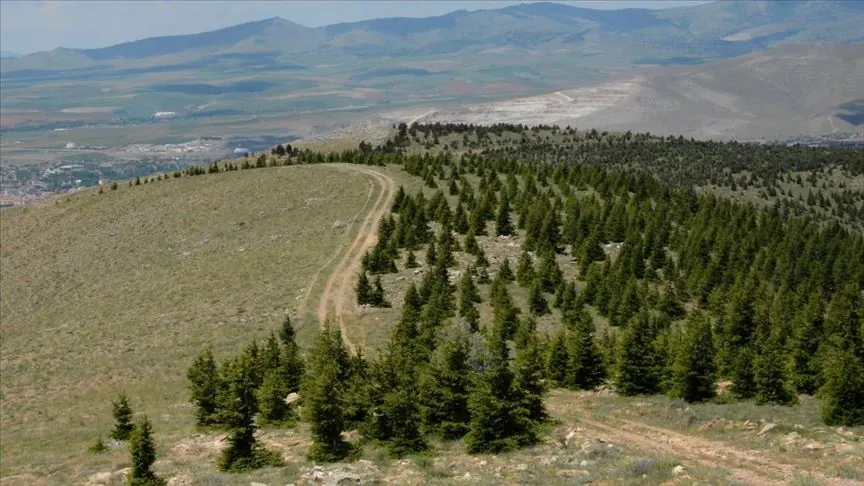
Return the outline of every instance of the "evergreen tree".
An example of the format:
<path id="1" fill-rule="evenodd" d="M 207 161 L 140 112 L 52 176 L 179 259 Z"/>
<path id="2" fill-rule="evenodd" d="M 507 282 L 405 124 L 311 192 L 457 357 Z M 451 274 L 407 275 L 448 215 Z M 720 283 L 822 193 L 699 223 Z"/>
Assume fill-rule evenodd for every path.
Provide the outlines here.
<path id="1" fill-rule="evenodd" d="M 760 352 L 757 356 L 754 363 L 754 379 L 756 386 L 755 400 L 757 404 L 769 404 L 789 405 L 797 403 L 797 397 L 789 379 L 788 362 L 782 341 L 777 331 L 767 338 Z"/>
<path id="2" fill-rule="evenodd" d="M 421 452 L 428 449 L 428 444 L 421 432 L 421 421 L 417 395 L 413 386 L 406 384 L 393 390 L 385 396 L 383 405 L 384 415 L 391 426 L 391 436 L 387 442 L 387 448 L 390 454 L 395 457 L 403 457 L 408 454 Z"/>
<path id="3" fill-rule="evenodd" d="M 480 251 L 480 247 L 477 241 L 473 230 L 469 229 L 465 238 L 464 245 L 466 253 L 473 255 L 477 255 Z"/>
<path id="4" fill-rule="evenodd" d="M 864 364 L 850 349 L 834 348 L 829 351 L 824 372 L 826 381 L 820 392 L 823 396 L 822 417 L 825 424 L 831 426 L 864 426 Z"/>
<path id="5" fill-rule="evenodd" d="M 547 375 L 551 381 L 558 386 L 563 387 L 567 385 L 569 364 L 568 343 L 568 336 L 566 331 L 562 330 L 554 336 L 549 347 L 549 353 L 547 359 Z"/>
<path id="6" fill-rule="evenodd" d="M 473 280 L 472 275 L 474 271 L 474 267 L 469 267 L 462 276 L 459 285 L 459 316 L 464 317 L 471 313 L 471 309 L 473 309 L 475 304 L 482 302 L 479 292 Z"/>
<path id="7" fill-rule="evenodd" d="M 543 292 L 550 293 L 555 292 L 558 287 L 560 287 L 563 281 L 563 274 L 555 258 L 555 254 L 551 249 L 546 249 L 542 254 L 541 262 L 537 274 L 540 286 Z"/>
<path id="8" fill-rule="evenodd" d="M 539 425 L 547 419 L 547 413 L 544 403 L 544 397 L 546 389 L 544 381 L 545 370 L 540 350 L 536 328 L 533 326 L 524 332 L 525 336 L 521 340 L 522 342 L 515 355 L 514 395 L 518 398 L 519 413 L 525 415 L 529 421 Z M 526 425 L 519 440 L 521 446 L 532 443 L 537 439 L 532 426 Z"/>
<path id="9" fill-rule="evenodd" d="M 516 276 L 516 280 L 521 287 L 529 287 L 536 278 L 533 265 L 533 260 L 527 250 L 523 248 L 517 265 Z"/>
<path id="10" fill-rule="evenodd" d="M 583 312 L 578 317 L 567 343 L 567 358 L 565 380 L 568 387 L 587 390 L 592 390 L 605 382 L 606 372 L 602 356 L 593 338 L 593 326 L 590 315 Z"/>
<path id="11" fill-rule="evenodd" d="M 510 213 L 509 200 L 505 191 L 501 196 L 499 206 L 496 217 L 496 235 L 501 236 L 509 236 L 513 234 L 514 230 L 510 217 Z"/>
<path id="12" fill-rule="evenodd" d="M 281 465 L 279 455 L 268 451 L 258 446 L 255 436 L 256 429 L 255 414 L 259 411 L 256 396 L 256 361 L 252 353 L 244 353 L 234 360 L 231 372 L 226 381 L 227 400 L 225 400 L 223 414 L 225 423 L 229 429 L 229 445 L 222 452 L 217 461 L 217 467 L 223 471 L 238 472 L 273 465 Z"/>
<path id="13" fill-rule="evenodd" d="M 283 347 L 296 347 L 295 338 L 296 334 L 289 316 L 287 314 L 281 325 L 279 331 L 279 340 Z"/>
<path id="14" fill-rule="evenodd" d="M 688 318 L 683 339 L 680 346 L 677 350 L 672 368 L 672 381 L 670 395 L 691 402 L 697 402 L 710 399 L 715 396 L 716 382 L 715 350 L 710 320 L 704 313 L 698 312 L 693 314 Z"/>
<path id="15" fill-rule="evenodd" d="M 647 316 L 645 314 L 633 317 L 621 334 L 618 344 L 617 359 L 614 381 L 615 388 L 618 394 L 626 396 L 657 394 L 660 390 L 660 378 L 657 367 L 657 359 L 653 345 L 655 334 Z"/>
<path id="16" fill-rule="evenodd" d="M 134 427 L 133 419 L 133 413 L 128 402 L 128 398 L 125 391 L 121 391 L 117 400 L 112 402 L 112 412 L 115 422 L 114 428 L 108 437 L 117 440 L 124 441 L 128 439 Z"/>
<path id="17" fill-rule="evenodd" d="M 129 445 L 132 461 L 132 469 L 127 481 L 130 486 L 161 486 L 167 484 L 165 480 L 156 475 L 152 468 L 156 458 L 155 446 L 152 436 L 152 427 L 150 422 L 145 414 L 136 423 L 129 437 Z"/>
<path id="18" fill-rule="evenodd" d="M 744 345 L 739 349 L 738 353 L 733 359 L 734 366 L 730 377 L 733 383 L 731 389 L 732 394 L 739 399 L 748 399 L 754 397 L 757 389 L 753 363 L 756 357 L 751 345 Z"/>
<path id="19" fill-rule="evenodd" d="M 392 305 L 386 300 L 380 276 L 376 276 L 374 288 L 370 297 L 370 303 L 373 307 L 384 308 L 388 308 Z"/>
<path id="20" fill-rule="evenodd" d="M 276 371 L 280 369 L 281 365 L 281 349 L 275 333 L 271 332 L 260 355 L 260 366 L 262 370 L 262 384 L 263 382 L 263 377 L 270 370 Z"/>
<path id="21" fill-rule="evenodd" d="M 508 258 L 505 258 L 501 264 L 499 268 L 499 272 L 498 273 L 501 279 L 502 279 L 506 282 L 511 282 L 515 281 L 515 275 L 514 275 Z"/>
<path id="22" fill-rule="evenodd" d="M 536 440 L 534 428 L 528 416 L 528 411 L 521 406 L 520 397 L 514 394 L 513 375 L 509 365 L 508 350 L 504 334 L 501 329 L 496 329 L 490 338 L 488 346 L 488 354 L 485 358 L 484 369 L 475 379 L 469 397 L 468 403 L 471 416 L 469 431 L 465 437 L 465 442 L 469 453 L 499 453 Z"/>
<path id="23" fill-rule="evenodd" d="M 420 266 L 416 259 L 416 255 L 414 254 L 413 250 L 409 250 L 406 257 L 405 268 L 411 269 L 416 268 Z"/>
<path id="24" fill-rule="evenodd" d="M 289 393 L 287 383 L 283 378 L 280 368 L 266 371 L 262 384 L 256 393 L 259 412 L 258 421 L 261 425 L 281 426 L 289 423 L 292 418 L 291 410 L 285 400 Z"/>
<path id="25" fill-rule="evenodd" d="M 793 318 L 791 351 L 793 364 L 792 379 L 798 393 L 814 394 L 822 382 L 820 365 L 817 356 L 822 338 L 823 321 L 822 296 L 818 293 L 811 296 L 807 306 Z"/>
<path id="26" fill-rule="evenodd" d="M 528 303 L 531 313 L 536 316 L 541 316 L 549 313 L 550 312 L 548 304 L 541 289 L 539 281 L 535 280 L 531 286 L 528 299 L 529 303 Z"/>
<path id="27" fill-rule="evenodd" d="M 434 240 L 428 244 L 426 256 L 426 265 L 430 267 L 434 267 L 437 263 L 438 259 L 438 254 Z"/>
<path id="28" fill-rule="evenodd" d="M 360 305 L 372 304 L 373 302 L 374 291 L 370 283 L 365 271 L 361 271 L 358 277 L 358 280 L 355 289 L 357 297 L 357 304 Z"/>
<path id="29" fill-rule="evenodd" d="M 596 232 L 592 231 L 590 235 L 584 241 L 578 253 L 578 260 L 582 272 L 585 272 L 590 264 L 596 261 L 603 261 L 605 258 L 605 253 L 601 245 L 599 236 Z"/>
<path id="30" fill-rule="evenodd" d="M 211 347 L 207 346 L 196 358 L 187 373 L 190 390 L 190 399 L 196 407 L 195 415 L 197 425 L 206 426 L 218 423 L 219 418 L 218 403 L 218 392 L 221 385 L 218 368 L 213 356 Z"/>
<path id="31" fill-rule="evenodd" d="M 468 363 L 470 329 L 455 326 L 450 328 L 433 354 L 429 364 L 421 374 L 418 386 L 419 402 L 421 406 L 421 415 L 425 431 L 448 440 L 460 438 L 467 433 L 470 416 L 468 408 L 468 399 L 470 384 L 470 369 Z"/>
<path id="32" fill-rule="evenodd" d="M 341 438 L 345 423 L 343 412 L 342 393 L 347 370 L 343 368 L 341 336 L 338 329 L 331 329 L 329 321 L 316 339 L 308 377 L 303 384 L 301 395 L 304 401 L 303 414 L 305 420 L 311 424 L 313 442 L 307 455 L 310 460 L 317 462 L 334 462 L 345 458 L 350 452 L 350 445 Z"/>

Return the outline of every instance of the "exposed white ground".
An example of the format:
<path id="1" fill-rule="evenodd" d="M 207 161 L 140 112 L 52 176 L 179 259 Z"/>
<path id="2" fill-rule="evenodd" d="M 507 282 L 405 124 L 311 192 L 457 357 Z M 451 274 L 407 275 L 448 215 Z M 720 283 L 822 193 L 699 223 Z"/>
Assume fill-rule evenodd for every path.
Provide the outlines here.
<path id="1" fill-rule="evenodd" d="M 641 87 L 641 77 L 627 80 L 617 81 L 598 85 L 577 88 L 541 95 L 501 101 L 470 105 L 457 109 L 446 109 L 424 108 L 397 110 L 381 114 L 381 119 L 390 122 L 420 122 L 433 123 L 460 122 L 484 125 L 499 123 L 518 123 L 531 125 L 544 124 L 568 125 L 577 119 L 627 101 Z"/>

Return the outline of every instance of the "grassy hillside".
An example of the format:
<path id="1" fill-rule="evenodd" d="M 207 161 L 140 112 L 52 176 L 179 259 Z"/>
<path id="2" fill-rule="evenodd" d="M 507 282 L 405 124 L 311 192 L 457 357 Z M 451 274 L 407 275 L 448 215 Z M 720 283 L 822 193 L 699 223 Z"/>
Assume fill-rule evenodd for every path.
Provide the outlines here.
<path id="1" fill-rule="evenodd" d="M 209 342 L 220 355 L 277 327 L 287 313 L 303 314 L 306 305 L 314 306 L 314 298 L 307 300 L 310 283 L 319 292 L 334 255 L 344 247 L 381 187 L 351 167 L 305 166 L 228 173 L 204 178 L 181 178 L 103 191 L 89 190 L 37 206 L 3 211 L 0 271 L 2 330 L 2 476 L 27 473 L 49 478 L 50 485 L 66 482 L 89 443 L 108 426 L 109 400 L 122 387 L 142 410 L 151 410 L 156 426 L 168 433 L 189 429 L 184 372 L 193 356 Z M 310 334 L 318 323 L 299 320 L 301 337 Z"/>
<path id="2" fill-rule="evenodd" d="M 796 406 L 762 405 L 730 391 L 726 374 L 720 376 L 719 397 L 699 404 L 665 398 L 658 387 L 645 396 L 624 397 L 614 376 L 620 366 L 629 326 L 642 325 L 633 305 L 657 326 L 650 354 L 666 367 L 689 321 L 682 316 L 699 308 L 717 322 L 718 346 L 738 317 L 738 304 L 763 309 L 787 290 L 775 281 L 781 277 L 805 293 L 800 276 L 781 271 L 810 265 L 805 253 L 785 251 L 805 239 L 831 269 L 812 283 L 839 295 L 832 282 L 863 282 L 859 262 L 850 256 L 861 247 L 860 232 L 835 232 L 831 238 L 815 226 L 775 232 L 792 217 L 686 194 L 675 186 L 733 182 L 744 159 L 752 170 L 748 186 L 755 192 L 793 184 L 795 172 L 834 166 L 845 184 L 860 181 L 860 165 L 839 150 L 825 150 L 826 160 L 801 156 L 807 149 L 712 144 L 560 130 L 422 126 L 393 137 L 396 145 L 328 155 L 331 159 L 372 165 L 311 165 L 234 171 L 236 161 L 221 165 L 222 173 L 172 179 L 77 194 L 43 205 L 3 213 L 2 263 L 3 484 L 121 484 L 130 456 L 121 444 L 98 456 L 85 448 L 111 428 L 109 401 L 121 387 L 128 389 L 135 412 L 147 412 L 154 421 L 158 456 L 156 471 L 174 484 L 304 484 L 352 482 L 394 484 L 854 484 L 864 478 L 860 463 L 864 429 L 826 427 L 819 418 L 822 402 L 803 391 Z M 318 467 L 305 458 L 311 442 L 310 425 L 258 429 L 258 441 L 281 456 L 287 465 L 239 475 L 216 472 L 214 462 L 225 445 L 225 432 L 193 429 L 193 408 L 186 395 L 185 369 L 205 343 L 212 342 L 220 362 L 278 326 L 286 312 L 294 314 L 300 345 L 306 349 L 324 311 L 334 310 L 347 348 L 362 347 L 373 378 L 385 359 L 375 355 L 399 321 L 410 282 L 439 295 L 455 293 L 435 280 L 447 275 L 455 284 L 478 259 L 469 252 L 468 237 L 479 223 L 487 232 L 476 237 L 494 279 L 506 256 L 520 281 L 502 284 L 518 312 L 515 351 L 521 353 L 518 335 L 536 325 L 546 385 L 554 380 L 550 337 L 570 335 L 588 320 L 611 380 L 595 390 L 551 390 L 544 402 L 553 420 L 539 425 L 542 441 L 520 450 L 488 455 L 466 455 L 464 441 L 430 440 L 435 454 L 393 459 L 379 443 L 363 442 L 367 429 L 345 428 L 345 437 L 363 445 L 361 460 Z M 398 271 L 381 275 L 390 308 L 357 307 L 353 285 L 363 252 L 374 245 L 395 261 Z M 483 344 L 499 325 L 502 296 L 477 275 L 479 330 L 471 335 L 470 353 L 483 362 Z M 737 253 L 759 247 L 778 263 L 750 272 L 764 287 L 755 295 L 734 290 L 731 279 L 752 264 Z M 799 345 L 801 304 L 772 305 L 765 325 L 778 328 L 791 321 L 789 348 Z M 440 342 L 468 317 L 437 314 L 426 304 L 417 324 L 442 331 Z M 515 234 L 502 237 L 487 213 L 508 193 Z M 858 317 L 842 296 L 829 299 L 826 322 Z M 858 185 L 835 202 L 838 221 L 861 206 Z M 302 151 L 280 158 L 262 156 L 260 164 L 321 162 L 325 157 Z M 402 228 L 377 242 L 375 223 L 391 208 Z M 410 226 L 420 213 L 434 239 L 408 246 Z M 553 267 L 561 270 L 557 290 L 534 293 Z M 460 244 L 451 264 L 442 259 L 445 233 Z M 641 250 L 643 230 L 664 258 Z M 822 171 L 812 170 L 813 179 L 794 188 L 820 188 Z M 401 184 L 412 201 L 395 204 L 393 188 Z M 540 277 L 522 283 L 523 261 Z M 551 308 L 539 312 L 530 294 L 543 298 Z M 426 261 L 433 240 L 438 242 L 439 259 Z M 407 251 L 414 251 L 420 268 L 407 268 Z M 472 229 L 455 223 L 464 208 Z M 646 169 L 658 176 L 656 181 L 636 174 Z M 577 298 L 587 314 L 572 314 Z M 711 267 L 697 259 L 711 250 Z M 675 228 L 672 235 L 652 231 L 657 227 Z M 543 248 L 553 236 L 562 244 Z M 619 169 L 636 171 L 622 178 Z"/>

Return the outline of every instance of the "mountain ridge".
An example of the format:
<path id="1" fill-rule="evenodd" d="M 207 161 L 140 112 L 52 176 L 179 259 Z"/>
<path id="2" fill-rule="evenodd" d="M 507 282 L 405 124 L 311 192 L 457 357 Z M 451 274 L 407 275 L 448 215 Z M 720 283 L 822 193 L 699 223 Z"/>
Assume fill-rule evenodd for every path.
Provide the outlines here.
<path id="1" fill-rule="evenodd" d="M 787 41 L 803 42 L 819 40 L 821 24 L 842 25 L 852 20 L 864 20 L 864 8 L 855 2 L 817 2 L 809 1 L 781 2 L 760 1 L 740 5 L 734 2 L 714 2 L 694 6 L 655 10 L 636 8 L 613 10 L 583 8 L 551 2 L 527 3 L 489 10 L 459 10 L 442 15 L 418 18 L 394 17 L 333 24 L 315 28 L 305 26 L 277 16 L 204 32 L 146 38 L 93 49 L 68 49 L 91 60 L 94 65 L 172 55 L 193 51 L 226 49 L 251 39 L 253 43 L 271 44 L 270 40 L 278 38 L 282 53 L 291 54 L 306 49 L 329 52 L 334 55 L 363 59 L 377 56 L 360 49 L 351 49 L 348 40 L 355 41 L 356 47 L 381 44 L 394 37 L 407 40 L 409 45 L 399 46 L 408 53 L 421 55 L 433 53 L 429 45 L 441 45 L 441 40 L 457 39 L 467 46 L 501 39 L 503 34 L 519 34 L 508 38 L 533 37 L 531 47 L 551 50 L 555 43 L 579 49 L 586 35 L 605 39 L 610 34 L 620 35 L 619 43 L 634 49 L 639 47 L 638 38 L 654 48 L 701 51 L 715 58 L 730 57 Z M 4 66 L 4 70 L 26 69 L 46 56 L 46 51 L 24 56 Z M 850 23 L 833 36 L 855 40 L 864 38 L 864 34 L 854 32 Z M 453 44 L 438 53 L 458 52 L 460 46 Z M 61 62 L 55 62 L 57 69 L 69 67 Z M 508 45 L 507 36 L 497 44 Z M 726 39 L 741 32 L 739 38 Z M 745 33 L 760 28 L 763 32 Z"/>

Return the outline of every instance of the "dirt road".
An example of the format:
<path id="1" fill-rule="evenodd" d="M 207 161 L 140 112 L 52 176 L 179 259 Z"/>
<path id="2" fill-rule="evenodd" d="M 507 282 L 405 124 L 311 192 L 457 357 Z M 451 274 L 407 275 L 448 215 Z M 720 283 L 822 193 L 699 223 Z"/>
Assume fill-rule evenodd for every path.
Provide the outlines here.
<path id="1" fill-rule="evenodd" d="M 355 277 L 361 263 L 363 254 L 377 242 L 377 228 L 380 218 L 388 211 L 395 192 L 395 183 L 391 178 L 367 166 L 351 165 L 345 166 L 368 176 L 380 187 L 380 191 L 373 205 L 361 223 L 356 236 L 344 253 L 342 258 L 329 276 L 319 300 L 316 315 L 322 326 L 328 318 L 338 324 L 346 345 L 352 353 L 356 350 L 348 336 L 345 327 L 343 317 L 353 306 Z"/>
<path id="2" fill-rule="evenodd" d="M 827 476 L 819 471 L 805 470 L 787 463 L 765 451 L 739 449 L 729 444 L 625 419 L 616 419 L 610 418 L 608 423 L 600 423 L 584 415 L 579 418 L 579 424 L 587 430 L 606 440 L 641 450 L 672 454 L 692 463 L 697 463 L 710 467 L 721 467 L 727 470 L 734 479 L 753 485 L 786 485 L 798 478 L 810 477 L 825 485 L 844 485 L 862 484 L 855 481 Z"/>

